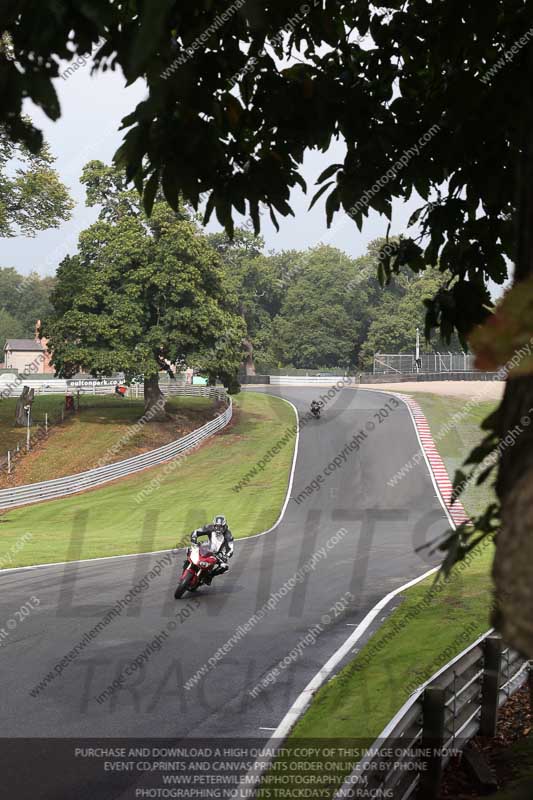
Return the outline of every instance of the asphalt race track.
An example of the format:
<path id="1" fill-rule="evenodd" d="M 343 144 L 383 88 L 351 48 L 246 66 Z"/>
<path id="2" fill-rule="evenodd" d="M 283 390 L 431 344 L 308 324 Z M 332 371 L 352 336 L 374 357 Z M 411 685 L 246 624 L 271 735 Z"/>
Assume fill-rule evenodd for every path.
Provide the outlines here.
<path id="1" fill-rule="evenodd" d="M 31 691 L 131 587 L 138 583 L 165 554 L 147 555 L 6 573 L 1 579 L 0 620 L 7 620 L 34 595 L 40 606 L 1 644 L 0 736 L 15 739 L 2 750 L 9 764 L 26 763 L 26 775 L 10 770 L 20 798 L 129 798 L 137 795 L 124 789 L 143 776 L 117 775 L 91 783 L 79 762 L 79 770 L 62 769 L 59 761 L 43 781 L 34 772 L 48 755 L 44 743 L 24 743 L 16 738 L 163 738 L 167 740 L 237 738 L 267 740 L 300 692 L 366 614 L 387 593 L 428 570 L 435 563 L 414 549 L 444 531 L 449 525 L 423 460 L 393 488 L 386 483 L 420 447 L 406 405 L 391 409 L 390 395 L 346 388 L 329 401 L 320 421 L 312 420 L 301 429 L 291 498 L 297 497 L 321 473 L 320 487 L 299 503 L 291 499 L 281 524 L 271 533 L 238 542 L 229 575 L 215 580 L 212 586 L 174 602 L 173 593 L 183 553 L 162 567 L 161 575 L 90 642 L 80 655 L 33 698 Z M 326 614 L 330 617 L 316 641 L 280 673 L 280 677 L 253 697 L 250 692 Z M 140 669 L 114 695 L 100 703 L 95 699 L 163 630 L 167 636 Z M 301 576 L 292 588 L 216 662 L 212 655 L 295 575 Z M 287 398 L 304 416 L 313 397 L 326 393 L 328 388 L 270 388 L 268 392 Z M 360 431 L 366 434 L 342 464 L 325 477 L 322 472 Z M 183 686 L 211 658 L 214 665 L 188 690 Z M 346 611 L 335 617 L 334 605 L 351 593 Z M 167 626 L 174 619 L 177 623 L 169 634 Z M 389 405 L 388 416 L 379 411 Z"/>

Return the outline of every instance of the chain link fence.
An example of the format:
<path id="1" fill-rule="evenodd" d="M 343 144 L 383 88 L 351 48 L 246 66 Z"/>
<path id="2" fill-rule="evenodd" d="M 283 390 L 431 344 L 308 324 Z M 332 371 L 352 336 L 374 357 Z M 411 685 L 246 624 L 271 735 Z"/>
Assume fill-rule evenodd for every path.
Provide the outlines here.
<path id="1" fill-rule="evenodd" d="M 474 365 L 474 356 L 471 354 L 451 353 L 437 353 L 421 354 L 417 366 L 415 354 L 375 354 L 373 365 L 373 375 L 391 374 L 444 373 L 455 373 L 476 371 Z"/>

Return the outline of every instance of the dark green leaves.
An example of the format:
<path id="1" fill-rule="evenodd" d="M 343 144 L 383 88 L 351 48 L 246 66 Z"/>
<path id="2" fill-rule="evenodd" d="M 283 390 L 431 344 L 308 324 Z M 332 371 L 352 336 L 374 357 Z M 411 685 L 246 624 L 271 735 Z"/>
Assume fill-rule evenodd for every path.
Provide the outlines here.
<path id="1" fill-rule="evenodd" d="M 163 172 L 162 181 L 162 187 L 165 198 L 173 210 L 178 211 L 179 207 L 179 188 L 177 182 L 176 172 L 174 164 L 170 163 L 166 165 L 166 166 Z"/>
<path id="2" fill-rule="evenodd" d="M 215 192 L 213 191 L 210 195 L 207 202 L 204 214 L 203 225 L 207 225 L 211 217 L 213 211 L 215 207 Z"/>
<path id="3" fill-rule="evenodd" d="M 316 193 L 313 197 L 311 202 L 309 206 L 309 210 L 311 210 L 320 197 L 326 192 L 329 187 L 335 184 L 334 180 L 322 186 Z"/>
<path id="4" fill-rule="evenodd" d="M 129 45 L 129 54 L 127 74 L 130 81 L 141 75 L 142 71 L 158 51 L 163 32 L 167 29 L 171 11 L 174 5 L 174 0 L 159 0 L 155 3 L 144 0 L 140 0 L 139 4 L 140 8 L 137 29 Z"/>
<path id="5" fill-rule="evenodd" d="M 340 206 L 340 195 L 338 189 L 334 189 L 327 198 L 326 205 L 327 226 L 330 227 L 335 212 L 339 210 Z"/>
<path id="6" fill-rule="evenodd" d="M 155 171 L 150 177 L 145 186 L 143 194 L 143 200 L 144 208 L 148 216 L 151 215 L 156 195 L 159 185 L 159 172 Z"/>
<path id="7" fill-rule="evenodd" d="M 316 182 L 319 185 L 332 176 L 342 168 L 342 164 L 332 164 L 322 172 Z"/>
<path id="8" fill-rule="evenodd" d="M 56 121 L 60 116 L 61 112 L 58 97 L 52 82 L 48 76 L 39 71 L 34 71 L 31 76 L 30 87 L 30 94 L 31 98 L 36 105 L 40 106 L 49 118 Z"/>

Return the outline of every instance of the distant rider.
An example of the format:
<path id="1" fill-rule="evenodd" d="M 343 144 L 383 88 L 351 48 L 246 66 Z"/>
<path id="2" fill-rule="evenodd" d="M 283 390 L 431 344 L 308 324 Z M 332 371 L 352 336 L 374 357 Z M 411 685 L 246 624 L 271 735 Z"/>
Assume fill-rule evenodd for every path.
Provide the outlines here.
<path id="1" fill-rule="evenodd" d="M 206 577 L 205 582 L 210 584 L 213 577 L 228 571 L 229 567 L 227 560 L 233 556 L 234 548 L 234 538 L 228 526 L 225 516 L 221 515 L 217 515 L 211 524 L 206 525 L 193 531 L 191 535 L 191 541 L 194 545 L 198 544 L 198 536 L 207 536 L 211 550 L 215 556 L 216 555 L 219 562 L 217 567 Z"/>
<path id="2" fill-rule="evenodd" d="M 315 415 L 320 413 L 322 406 L 322 405 L 321 401 L 316 400 L 312 400 L 310 408 L 312 413 Z"/>

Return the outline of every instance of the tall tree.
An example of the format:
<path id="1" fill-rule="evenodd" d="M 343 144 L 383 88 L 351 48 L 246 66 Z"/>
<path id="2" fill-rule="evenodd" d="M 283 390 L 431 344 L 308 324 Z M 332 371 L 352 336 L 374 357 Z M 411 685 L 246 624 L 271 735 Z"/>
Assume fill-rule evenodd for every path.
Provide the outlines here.
<path id="1" fill-rule="evenodd" d="M 321 246 L 299 253 L 287 278 L 289 284 L 279 315 L 274 319 L 272 348 L 275 357 L 283 363 L 289 363 L 299 368 L 334 367 L 347 368 L 357 362 L 359 349 L 367 330 L 369 319 L 369 294 L 378 287 L 374 278 L 374 287 L 370 286 L 371 275 L 363 275 L 361 265 L 339 250 L 330 246 Z"/>
<path id="2" fill-rule="evenodd" d="M 17 235 L 32 236 L 39 231 L 59 227 L 61 222 L 69 219 L 74 205 L 66 187 L 62 183 L 53 167 L 54 160 L 47 145 L 43 143 L 38 151 L 33 154 L 25 144 L 16 144 L 11 141 L 5 126 L 0 126 L 0 237 L 12 237 Z"/>
<path id="3" fill-rule="evenodd" d="M 232 239 L 225 233 L 215 233 L 208 236 L 209 242 L 217 251 L 227 267 L 230 284 L 235 295 L 238 299 L 238 311 L 246 322 L 247 334 L 243 341 L 246 354 L 245 366 L 248 374 L 255 374 L 254 351 L 262 353 L 268 348 L 271 330 L 271 320 L 279 311 L 283 294 L 283 283 L 281 279 L 280 265 L 274 260 L 263 256 L 264 240 L 245 229 L 237 228 Z"/>
<path id="4" fill-rule="evenodd" d="M 98 162 L 91 162 L 84 170 L 82 181 L 87 185 L 89 204 L 101 204 L 100 219 L 80 235 L 79 254 L 64 259 L 58 271 L 57 287 L 51 298 L 57 314 L 43 324 L 43 333 L 49 338 L 54 364 L 60 375 L 69 376 L 83 366 L 97 376 L 121 370 L 129 377 L 143 372 L 146 411 L 152 411 L 154 420 L 163 413 L 153 414 L 161 395 L 157 379 L 163 369 L 173 375 L 174 364 L 182 366 L 191 361 L 204 366 L 213 382 L 219 376 L 230 388 L 235 389 L 235 377 L 242 354 L 241 343 L 244 327 L 240 319 L 232 310 L 235 300 L 226 288 L 226 279 L 220 260 L 204 236 L 184 212 L 174 213 L 165 202 L 156 202 L 149 220 L 139 206 L 138 195 L 125 189 L 122 175 Z"/>
<path id="5" fill-rule="evenodd" d="M 20 295 L 24 281 L 24 277 L 13 267 L 0 268 L 0 305 L 6 311 L 14 315 L 18 313 L 19 309 Z"/>
<path id="6" fill-rule="evenodd" d="M 33 337 L 36 327 L 36 322 L 51 314 L 52 308 L 50 297 L 55 285 L 55 278 L 51 276 L 40 277 L 36 272 L 33 272 L 25 276 L 19 292 L 19 302 L 16 314 L 17 318 L 21 321 L 27 334 Z"/>
<path id="7" fill-rule="evenodd" d="M 26 332 L 22 323 L 11 314 L 3 308 L 0 308 L 0 362 L 4 361 L 4 349 L 6 340 L 10 338 L 24 338 Z"/>

